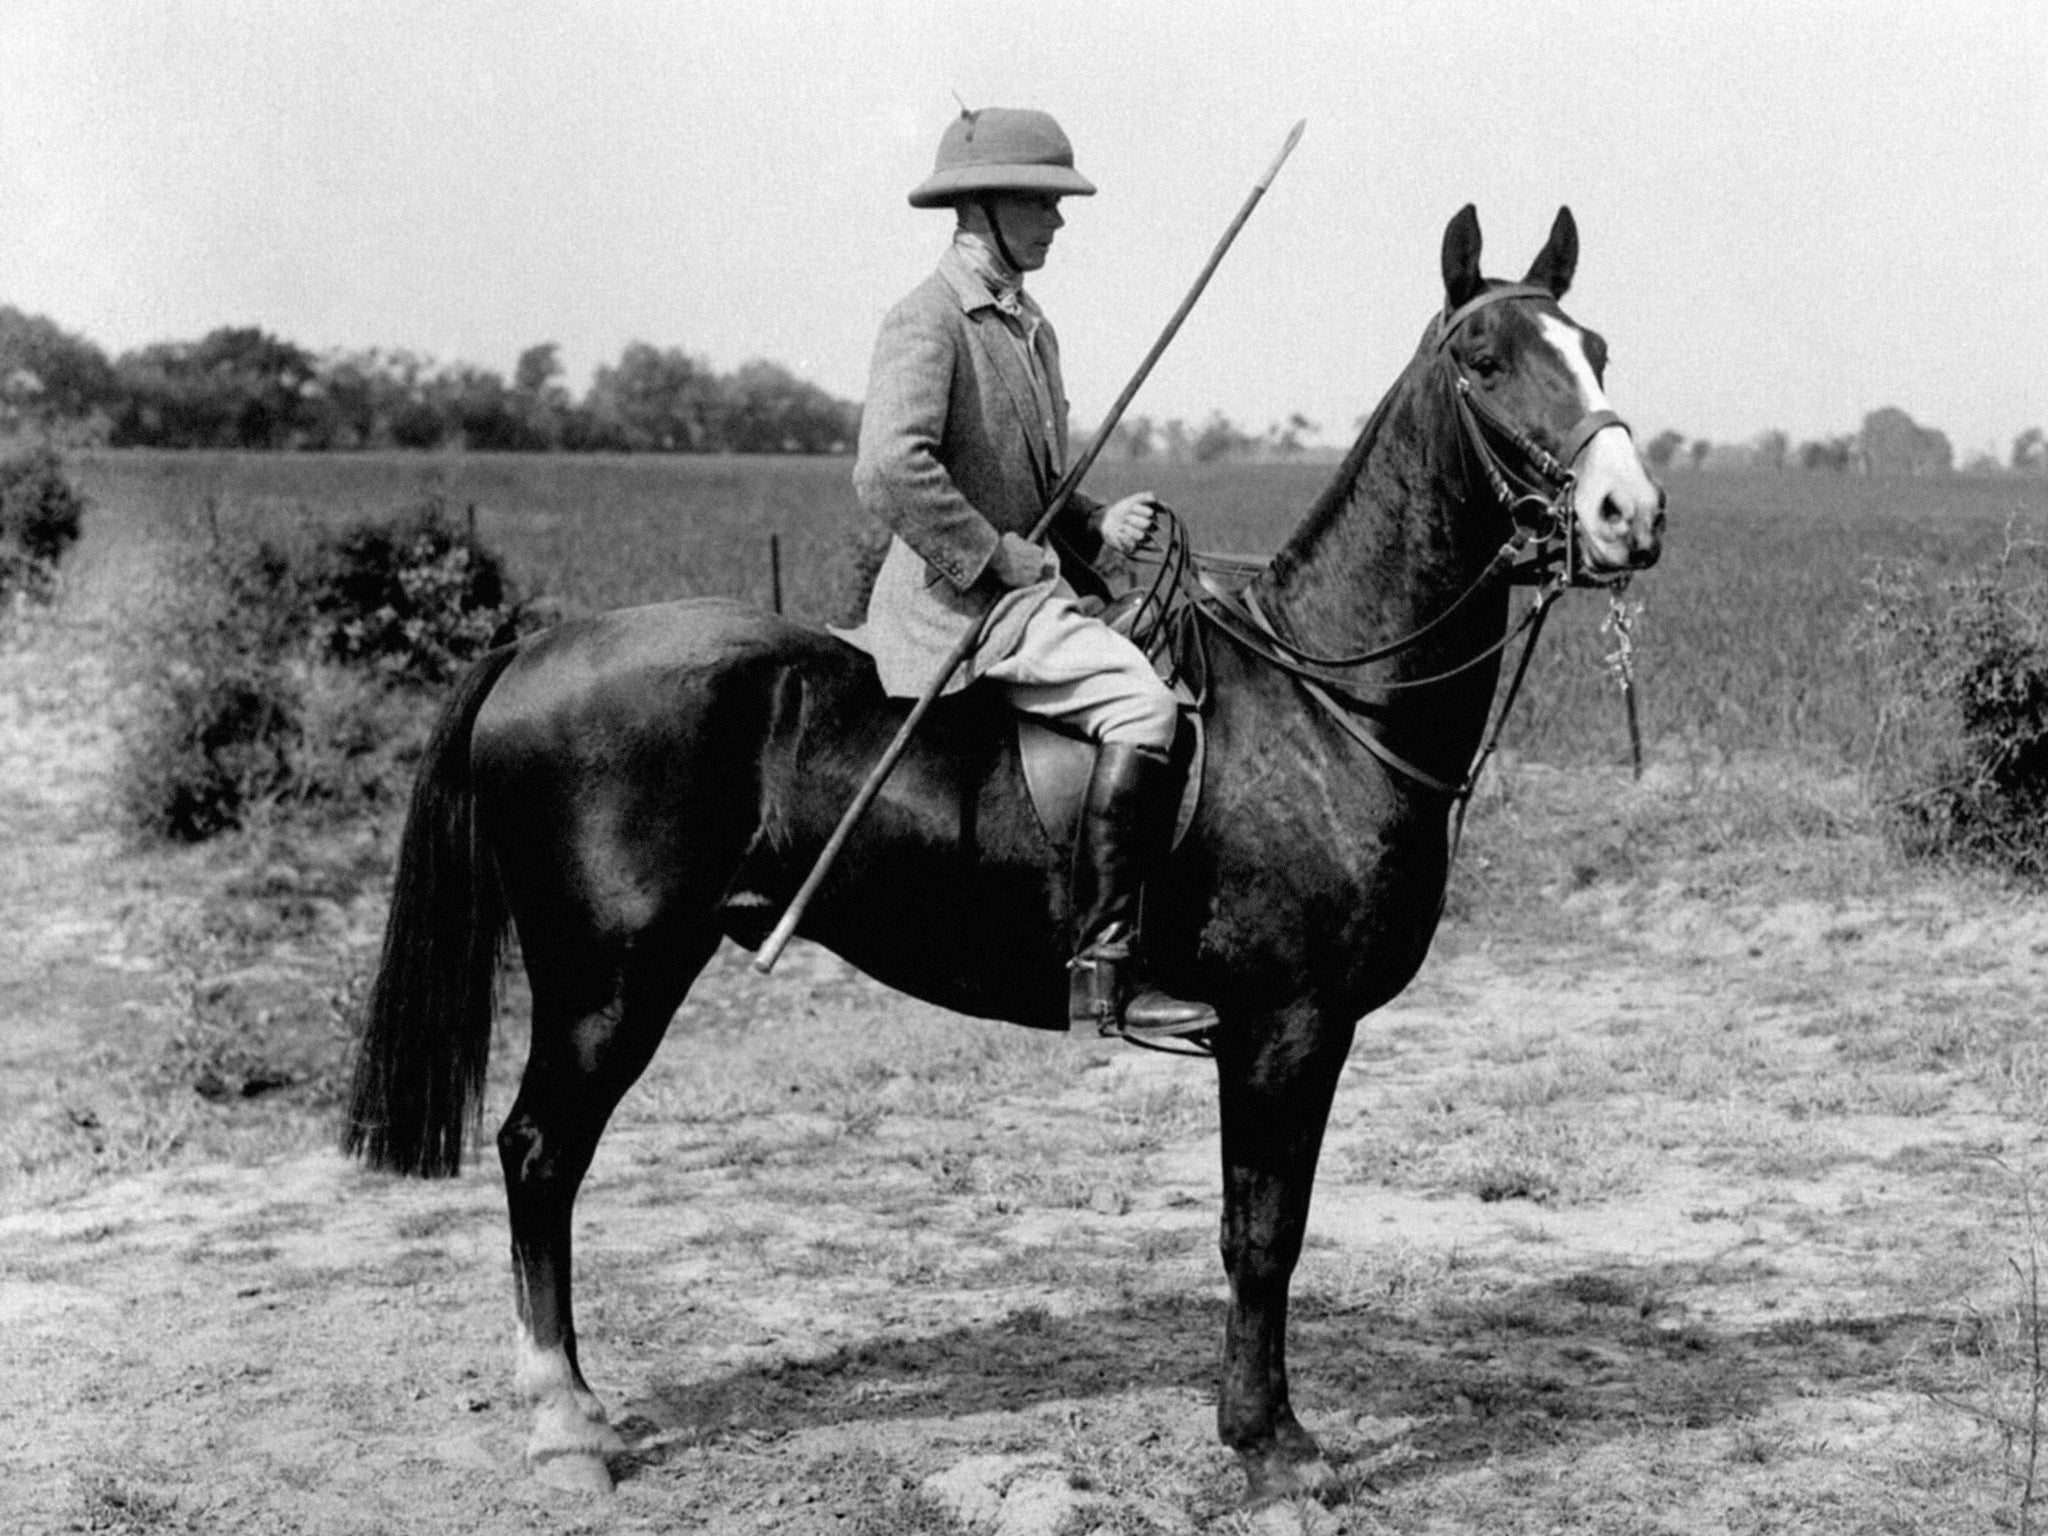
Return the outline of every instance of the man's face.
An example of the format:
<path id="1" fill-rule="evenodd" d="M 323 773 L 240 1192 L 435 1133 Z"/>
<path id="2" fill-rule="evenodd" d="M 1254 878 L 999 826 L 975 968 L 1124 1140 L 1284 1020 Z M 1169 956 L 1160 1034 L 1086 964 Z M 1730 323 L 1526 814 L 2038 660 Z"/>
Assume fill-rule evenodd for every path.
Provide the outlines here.
<path id="1" fill-rule="evenodd" d="M 1043 266 L 1056 232 L 1065 224 L 1059 209 L 1059 195 L 1050 193 L 1007 192 L 998 194 L 991 200 L 991 211 L 1010 252 L 1022 272 L 1033 272 Z"/>

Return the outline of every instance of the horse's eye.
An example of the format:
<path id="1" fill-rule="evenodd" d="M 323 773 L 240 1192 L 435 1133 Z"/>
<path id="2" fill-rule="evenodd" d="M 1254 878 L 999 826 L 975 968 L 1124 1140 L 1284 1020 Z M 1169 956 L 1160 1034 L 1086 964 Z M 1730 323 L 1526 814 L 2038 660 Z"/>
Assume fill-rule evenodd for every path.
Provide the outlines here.
<path id="1" fill-rule="evenodd" d="M 1502 364 L 1498 357 L 1490 353 L 1479 353 L 1472 358 L 1471 365 L 1474 372 L 1483 380 L 1490 381 L 1502 371 Z"/>

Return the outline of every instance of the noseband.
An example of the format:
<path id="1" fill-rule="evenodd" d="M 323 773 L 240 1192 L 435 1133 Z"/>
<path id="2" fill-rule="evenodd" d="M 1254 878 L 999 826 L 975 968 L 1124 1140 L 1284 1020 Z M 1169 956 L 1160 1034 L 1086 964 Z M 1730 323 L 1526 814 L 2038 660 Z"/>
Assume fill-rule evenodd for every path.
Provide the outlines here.
<path id="1" fill-rule="evenodd" d="M 1572 511 L 1576 460 L 1593 436 L 1611 426 L 1629 427 L 1615 411 L 1585 412 L 1565 434 L 1555 455 L 1501 413 L 1457 363 L 1447 345 L 1468 317 L 1498 302 L 1526 298 L 1555 303 L 1551 290 L 1531 284 L 1507 284 L 1486 290 L 1438 317 L 1434 346 L 1454 370 L 1455 402 L 1463 434 L 1495 497 L 1527 538 L 1512 578 L 1523 585 L 1546 582 L 1561 567 L 1567 586 L 1607 586 L 1626 579 L 1626 572 L 1594 574 L 1583 561 Z M 1505 459 L 1495 446 L 1496 440 L 1513 451 L 1514 459 Z"/>

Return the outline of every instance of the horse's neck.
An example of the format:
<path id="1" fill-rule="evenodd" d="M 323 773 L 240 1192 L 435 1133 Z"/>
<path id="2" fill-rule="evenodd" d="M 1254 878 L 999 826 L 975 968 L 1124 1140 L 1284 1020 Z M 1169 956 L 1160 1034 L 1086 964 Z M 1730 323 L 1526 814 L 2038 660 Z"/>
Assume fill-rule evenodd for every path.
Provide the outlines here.
<path id="1" fill-rule="evenodd" d="M 1411 635 L 1452 607 L 1483 573 L 1506 537 L 1499 517 L 1474 489 L 1450 390 L 1440 372 L 1418 357 L 1374 413 L 1332 484 L 1261 580 L 1257 595 L 1288 640 L 1324 656 L 1361 652 Z M 1431 677 L 1481 654 L 1501 638 L 1506 620 L 1506 585 L 1501 583 L 1475 595 L 1421 643 L 1369 670 L 1367 679 Z M 1443 709 L 1477 702 L 1478 718 L 1470 725 L 1475 741 L 1498 667 L 1482 663 L 1450 690 L 1422 689 L 1412 700 L 1444 726 Z M 1455 757 L 1465 747 L 1459 730 L 1441 744 Z"/>
<path id="2" fill-rule="evenodd" d="M 1368 422 L 1329 489 L 1275 559 L 1259 593 L 1295 642 L 1318 652 L 1358 651 L 1413 631 L 1443 611 L 1476 579 L 1499 548 L 1502 536 L 1485 509 L 1469 506 L 1472 489 L 1450 392 L 1422 359 L 1411 365 Z M 1497 638 L 1504 606 L 1477 602 L 1479 624 Z"/>

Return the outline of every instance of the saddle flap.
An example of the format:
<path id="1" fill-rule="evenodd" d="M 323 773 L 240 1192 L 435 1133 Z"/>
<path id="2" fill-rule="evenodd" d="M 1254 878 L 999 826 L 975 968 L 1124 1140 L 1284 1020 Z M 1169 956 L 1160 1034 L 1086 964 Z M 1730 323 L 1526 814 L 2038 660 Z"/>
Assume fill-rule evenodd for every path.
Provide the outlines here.
<path id="1" fill-rule="evenodd" d="M 1194 616 L 1190 571 L 1238 589 L 1268 566 L 1265 557 L 1189 552 L 1177 520 L 1168 513 L 1170 533 L 1159 577 L 1129 589 L 1100 611 L 1100 620 L 1143 650 L 1182 705 L 1174 752 L 1187 763 L 1186 784 L 1174 826 L 1173 847 L 1180 846 L 1199 806 L 1206 753 L 1206 728 L 1201 714 L 1209 691 L 1206 653 Z M 1017 741 L 1024 776 L 1040 825 L 1057 848 L 1072 847 L 1094 762 L 1093 743 L 1029 716 L 1017 716 Z"/>
<path id="2" fill-rule="evenodd" d="M 1017 717 L 1017 742 L 1024 779 L 1039 823 L 1055 847 L 1067 850 L 1074 844 L 1095 759 L 1095 745 L 1090 740 L 1020 713 Z M 1182 704 L 1173 752 L 1188 766 L 1171 845 L 1177 848 L 1191 825 L 1200 802 L 1207 738 L 1203 721 L 1183 688 L 1175 687 Z"/>

